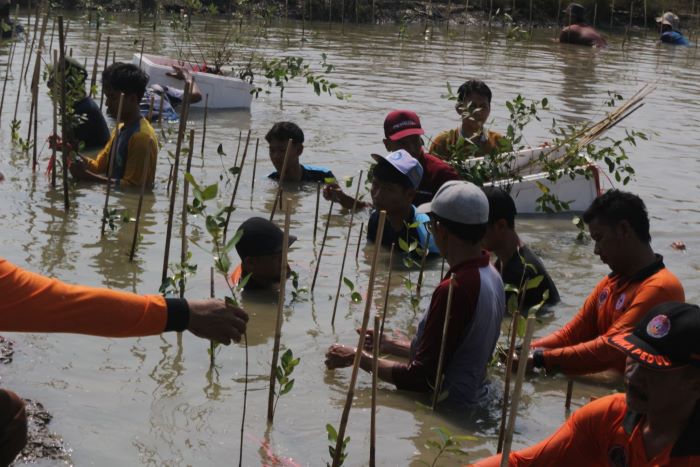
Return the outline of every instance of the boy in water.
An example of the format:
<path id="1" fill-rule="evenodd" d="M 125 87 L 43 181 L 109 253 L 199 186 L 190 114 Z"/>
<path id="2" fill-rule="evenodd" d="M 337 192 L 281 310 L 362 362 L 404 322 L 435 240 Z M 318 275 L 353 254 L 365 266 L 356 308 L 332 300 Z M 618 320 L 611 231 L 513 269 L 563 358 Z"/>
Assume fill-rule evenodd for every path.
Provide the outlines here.
<path id="1" fill-rule="evenodd" d="M 288 142 L 292 141 L 287 163 L 286 171 L 283 175 L 283 182 L 292 182 L 303 183 L 307 182 L 324 183 L 326 179 L 334 179 L 333 173 L 327 168 L 302 164 L 298 161 L 304 149 L 304 134 L 299 126 L 291 122 L 276 122 L 265 136 L 269 146 L 269 156 L 276 170 L 267 177 L 274 180 L 279 180 L 284 163 Z"/>

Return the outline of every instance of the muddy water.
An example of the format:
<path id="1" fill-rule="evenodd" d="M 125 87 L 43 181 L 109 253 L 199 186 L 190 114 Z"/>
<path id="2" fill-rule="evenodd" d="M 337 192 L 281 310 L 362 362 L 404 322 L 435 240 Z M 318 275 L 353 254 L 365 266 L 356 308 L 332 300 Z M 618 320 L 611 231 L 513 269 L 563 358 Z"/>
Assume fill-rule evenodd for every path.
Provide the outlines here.
<path id="1" fill-rule="evenodd" d="M 612 133 L 619 137 L 627 127 L 649 132 L 650 140 L 629 151 L 638 177 L 628 186 L 646 201 L 652 220 L 653 245 L 684 284 L 689 301 L 699 301 L 700 211 L 697 207 L 700 91 L 696 48 L 657 48 L 653 36 L 637 36 L 625 50 L 620 49 L 621 38 L 612 38 L 611 50 L 597 51 L 552 43 L 552 32 L 541 32 L 530 42 L 508 42 L 499 31 L 487 42 L 482 31 L 436 31 L 426 38 L 421 27 L 410 28 L 402 40 L 397 27 L 349 27 L 315 25 L 302 43 L 300 26 L 272 29 L 244 49 L 255 47 L 263 54 L 297 54 L 317 63 L 323 51 L 337 68 L 331 78 L 354 97 L 348 102 L 317 96 L 304 84 L 290 83 L 282 103 L 276 93 L 255 100 L 251 112 L 210 111 L 205 156 L 195 155 L 192 171 L 197 179 L 213 184 L 223 173 L 221 203 L 228 200 L 234 184 L 221 167 L 232 167 L 241 129 L 260 139 L 275 120 L 287 119 L 299 122 L 306 134 L 304 162 L 330 167 L 341 180 L 368 166 L 370 152 L 382 152 L 382 122 L 387 110 L 407 107 L 418 112 L 428 135 L 457 125 L 452 103 L 440 97 L 448 81 L 456 85 L 469 76 L 485 79 L 494 93 L 491 127 L 502 130 L 508 117 L 503 102 L 521 93 L 532 98 L 549 97 L 553 113 L 527 129 L 527 140 L 534 145 L 546 140 L 550 116 L 564 123 L 600 117 L 608 89 L 629 96 L 647 82 L 659 83 L 644 107 Z M 15 361 L 2 369 L 2 385 L 41 402 L 55 416 L 50 427 L 64 437 L 76 465 L 231 465 L 238 454 L 244 359 L 241 345 L 220 350 L 217 370 L 210 373 L 206 342 L 184 335 L 180 343 L 174 334 L 137 339 L 112 340 L 72 335 L 14 335 Z M 0 187 L 0 255 L 25 268 L 72 282 L 156 294 L 160 281 L 167 211 L 166 182 L 169 165 L 165 150 L 161 150 L 155 192 L 147 197 L 142 242 L 133 265 L 126 260 L 133 227 L 131 223 L 100 238 L 98 226 L 105 192 L 100 187 L 80 186 L 70 188 L 74 209 L 65 216 L 60 192 L 53 191 L 43 173 L 49 152 L 41 143 L 41 172 L 33 176 L 26 157 L 12 147 L 9 128 L 17 90 L 21 89 L 19 112 L 24 138 L 29 110 L 28 90 L 15 65 L 8 87 L 0 134 L 3 149 L 0 169 L 8 179 Z M 326 372 L 322 361 L 325 350 L 333 342 L 353 343 L 364 305 L 350 303 L 346 289 L 340 299 L 335 329 L 329 324 L 349 218 L 335 212 L 331 220 L 329 236 L 315 293 L 286 298 L 282 343 L 301 358 L 294 390 L 280 400 L 270 438 L 272 452 L 305 465 L 323 465 L 328 456 L 325 425 L 338 423 L 351 371 Z M 380 465 L 409 465 L 435 458 L 424 446 L 435 425 L 478 437 L 468 444 L 469 458 L 476 459 L 495 451 L 498 414 L 495 406 L 485 413 L 434 415 L 419 407 L 412 396 L 381 383 L 378 398 L 378 459 Z M 520 235 L 543 257 L 563 297 L 554 317 L 537 324 L 539 336 L 564 325 L 606 270 L 589 246 L 575 243 L 576 232 L 568 216 L 519 219 Z M 243 304 L 249 312 L 250 390 L 243 465 L 257 465 L 264 461 L 265 415 L 276 296 L 243 295 Z M 527 381 L 514 443 L 519 448 L 544 437 L 564 421 L 565 379 L 537 377 Z M 291 231 L 300 238 L 290 250 L 290 262 L 300 276 L 301 287 L 309 287 L 319 247 L 312 239 L 316 189 L 308 187 L 290 192 L 292 216 Z M 132 42 L 143 34 L 152 52 L 176 56 L 181 42 L 165 21 L 157 33 L 139 31 L 134 18 L 117 17 L 104 27 L 120 60 L 130 60 L 137 47 Z M 255 187 L 251 195 L 251 148 L 240 186 L 234 225 L 253 215 L 268 215 L 276 187 L 264 177 L 271 169 L 262 140 Z M 366 465 L 369 442 L 370 377 L 361 372 L 348 430 L 351 439 L 347 465 Z M 397 265 L 391 285 L 387 327 L 412 333 L 420 312 L 412 311 L 402 279 L 409 273 Z M 188 283 L 187 297 L 208 297 L 210 257 L 201 219 L 192 219 L 191 235 L 204 249 L 191 246 L 198 273 Z M 354 258 L 359 223 L 368 219 L 361 213 L 353 230 L 345 275 L 365 291 L 371 250 L 362 239 L 358 260 Z M 75 57 L 92 62 L 96 36 L 83 19 L 73 18 L 68 40 Z M 612 388 L 577 383 L 573 394 L 576 407 Z M 422 309 L 439 277 L 440 263 L 429 263 Z M 135 195 L 117 192 L 111 206 L 135 212 Z M 40 136 L 50 131 L 50 104 L 42 89 Z M 197 41 L 215 46 L 226 26 L 208 21 L 208 37 Z M 374 302 L 380 307 L 387 271 L 384 256 Z M 202 112 L 191 115 L 199 146 Z M 669 245 L 679 239 L 687 244 L 687 252 L 674 251 Z M 494 368 L 490 378 L 501 386 L 504 373 Z M 175 235 L 171 259 L 179 258 L 179 234 Z M 244 25 L 244 36 L 253 37 L 256 28 Z M 193 29 L 202 35 L 205 24 L 195 21 Z M 224 294 L 223 280 L 216 280 L 217 293 Z M 220 158 L 215 151 L 220 142 L 226 154 Z M 15 61 L 20 60 L 24 45 L 19 44 Z M 321 201 L 322 220 L 329 205 Z M 7 44 L 0 51 L 6 61 Z"/>

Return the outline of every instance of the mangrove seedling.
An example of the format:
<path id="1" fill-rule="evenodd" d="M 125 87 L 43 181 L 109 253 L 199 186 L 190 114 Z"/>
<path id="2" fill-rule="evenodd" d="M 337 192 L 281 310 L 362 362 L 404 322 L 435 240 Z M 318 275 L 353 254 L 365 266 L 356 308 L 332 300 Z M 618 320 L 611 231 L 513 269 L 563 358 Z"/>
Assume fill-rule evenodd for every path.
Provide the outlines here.
<path id="1" fill-rule="evenodd" d="M 280 397 L 288 393 L 293 389 L 295 380 L 290 378 L 295 368 L 300 362 L 300 358 L 294 358 L 293 353 L 291 349 L 287 349 L 281 357 L 280 363 L 276 368 L 276 378 L 279 388 L 276 392 L 275 396 L 275 400 L 273 408 L 273 415 L 276 410 L 277 404 Z"/>
<path id="2" fill-rule="evenodd" d="M 20 137 L 19 131 L 21 127 L 21 121 L 16 119 L 11 121 L 11 136 L 12 140 L 15 144 L 19 142 L 21 138 Z"/>
<path id="3" fill-rule="evenodd" d="M 308 294 L 308 289 L 304 287 L 299 287 L 299 274 L 295 271 L 291 271 L 290 275 L 291 275 L 293 289 L 291 293 L 292 295 L 292 302 L 299 300 L 302 294 Z"/>
<path id="4" fill-rule="evenodd" d="M 431 431 L 437 434 L 437 439 L 429 439 L 424 445 L 428 450 L 437 452 L 432 462 L 420 461 L 421 464 L 431 467 L 436 466 L 439 459 L 445 455 L 449 455 L 455 459 L 462 461 L 467 458 L 468 452 L 463 448 L 462 443 L 466 441 L 476 441 L 476 437 L 465 435 L 454 435 L 451 431 L 444 427 L 431 427 Z"/>
<path id="5" fill-rule="evenodd" d="M 328 423 L 326 426 L 328 440 L 330 443 L 328 447 L 331 459 L 335 459 L 336 455 L 336 446 L 338 438 L 338 433 L 334 426 Z M 348 436 L 344 438 L 342 443 L 338 466 L 343 466 L 344 461 L 347 457 L 347 447 L 350 441 L 350 437 Z M 332 462 L 328 462 L 325 464 L 329 467 L 332 465 Z"/>
<path id="6" fill-rule="evenodd" d="M 352 302 L 355 303 L 361 303 L 362 301 L 362 296 L 359 292 L 355 290 L 355 286 L 353 282 L 348 278 L 344 276 L 343 279 L 344 284 L 347 286 L 350 292 L 350 297 Z"/>
<path id="7" fill-rule="evenodd" d="M 582 219 L 578 216 L 574 216 L 572 219 L 572 223 L 576 226 L 577 230 L 576 243 L 586 243 L 589 241 L 590 237 L 586 230 L 585 224 Z"/>
<path id="8" fill-rule="evenodd" d="M 194 276 L 197 271 L 197 265 L 190 263 L 192 256 L 192 252 L 187 252 L 186 258 L 186 262 L 174 263 L 169 264 L 169 269 L 171 273 L 161 284 L 159 291 L 163 296 L 179 296 L 185 287 L 187 282 L 187 278 Z"/>

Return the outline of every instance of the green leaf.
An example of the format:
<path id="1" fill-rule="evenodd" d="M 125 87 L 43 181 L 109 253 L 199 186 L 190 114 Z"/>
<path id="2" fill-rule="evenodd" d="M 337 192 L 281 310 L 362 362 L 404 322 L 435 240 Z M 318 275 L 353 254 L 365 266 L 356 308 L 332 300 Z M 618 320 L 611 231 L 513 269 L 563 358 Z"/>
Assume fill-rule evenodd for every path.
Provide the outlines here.
<path id="1" fill-rule="evenodd" d="M 228 253 L 235 248 L 235 247 L 242 237 L 243 235 L 243 229 L 238 229 L 234 236 L 227 242 L 224 248 L 224 253 Z"/>
<path id="2" fill-rule="evenodd" d="M 516 294 L 511 294 L 508 300 L 507 307 L 508 312 L 512 314 L 516 313 L 518 310 L 518 298 Z"/>
<path id="3" fill-rule="evenodd" d="M 518 337 L 523 338 L 525 334 L 526 331 L 527 319 L 520 315 L 517 315 L 517 331 Z"/>
<path id="4" fill-rule="evenodd" d="M 527 281 L 525 289 L 528 290 L 536 289 L 540 285 L 544 278 L 544 276 L 543 275 L 539 275 Z"/>
<path id="5" fill-rule="evenodd" d="M 218 189 L 218 184 L 214 184 L 207 186 L 202 192 L 202 199 L 205 201 L 214 199 L 217 197 Z"/>
<path id="6" fill-rule="evenodd" d="M 227 253 L 223 252 L 219 257 L 216 262 L 218 271 L 223 274 L 229 275 L 228 274 L 231 265 L 229 257 Z"/>
<path id="7" fill-rule="evenodd" d="M 252 275 L 252 273 L 248 273 L 242 278 L 237 286 L 237 290 L 242 290 L 246 286 Z"/>
<path id="8" fill-rule="evenodd" d="M 296 381 L 292 379 L 287 383 L 285 384 L 280 393 L 280 395 L 284 395 L 290 392 L 292 389 L 294 385 L 294 381 Z"/>
<path id="9" fill-rule="evenodd" d="M 217 152 L 219 156 L 226 156 L 226 154 L 223 150 L 223 145 L 220 143 L 217 148 Z"/>
<path id="10" fill-rule="evenodd" d="M 330 424 L 326 424 L 326 428 L 328 435 L 328 440 L 331 441 L 335 442 L 337 439 L 337 432 L 335 428 Z"/>
<path id="11" fill-rule="evenodd" d="M 362 297 L 360 293 L 356 291 L 353 291 L 351 295 L 351 299 L 353 303 L 358 303 L 362 302 Z"/>
<path id="12" fill-rule="evenodd" d="M 283 368 L 287 368 L 289 364 L 293 358 L 293 354 L 291 349 L 287 349 L 283 354 L 281 357 L 281 363 Z"/>
<path id="13" fill-rule="evenodd" d="M 504 291 L 507 293 L 513 293 L 517 294 L 519 291 L 518 287 L 517 287 L 514 285 L 509 283 L 505 283 L 507 284 L 504 284 Z"/>
<path id="14" fill-rule="evenodd" d="M 352 291 L 354 290 L 354 284 L 351 280 L 344 276 L 343 279 L 343 281 L 348 288 Z"/>

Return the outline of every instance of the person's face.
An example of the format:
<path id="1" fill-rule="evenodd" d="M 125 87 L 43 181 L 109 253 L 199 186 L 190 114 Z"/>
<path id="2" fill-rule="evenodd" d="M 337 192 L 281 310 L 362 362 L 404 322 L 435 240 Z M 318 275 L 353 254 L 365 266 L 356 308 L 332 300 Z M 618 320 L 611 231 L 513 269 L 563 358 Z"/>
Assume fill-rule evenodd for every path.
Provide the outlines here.
<path id="1" fill-rule="evenodd" d="M 398 212 L 403 212 L 409 206 L 410 206 L 415 195 L 415 190 L 405 188 L 396 183 L 391 183 L 379 180 L 375 177 L 372 182 L 371 191 L 371 195 L 374 206 L 379 210 L 386 210 L 388 215 Z"/>
<path id="2" fill-rule="evenodd" d="M 648 368 L 628 357 L 626 363 L 624 378 L 627 405 L 633 411 L 646 414 L 653 413 L 666 413 L 671 417 L 679 408 L 679 401 L 686 402 L 696 400 L 700 392 L 700 380 L 697 376 L 698 370 L 690 366 L 686 366 L 665 370 L 656 370 Z"/>
<path id="3" fill-rule="evenodd" d="M 445 229 L 433 215 L 430 215 L 430 220 L 427 226 L 430 233 L 442 257 L 446 257 L 448 249 L 448 234 L 447 229 Z"/>
<path id="4" fill-rule="evenodd" d="M 269 144 L 269 156 L 277 172 L 281 172 L 284 162 L 288 141 L 282 141 L 272 140 Z M 303 150 L 303 144 L 293 142 L 291 146 L 288 158 L 288 166 L 298 164 L 299 158 Z"/>
<path id="5" fill-rule="evenodd" d="M 107 114 L 113 118 L 117 118 L 119 107 L 120 96 L 121 92 L 114 89 L 106 85 L 104 88 L 105 102 L 107 109 Z M 124 94 L 122 113 L 122 117 L 130 112 L 130 110 L 134 108 L 138 109 L 139 102 L 135 94 Z"/>
<path id="6" fill-rule="evenodd" d="M 280 282 L 281 278 L 281 254 L 255 257 L 247 257 L 245 261 L 245 271 L 251 274 L 251 280 L 259 287 L 267 287 Z M 286 264 L 285 279 L 292 273 L 289 264 Z"/>
<path id="7" fill-rule="evenodd" d="M 457 105 L 456 109 L 462 119 L 463 125 L 476 131 L 480 130 L 486 122 L 490 114 L 490 104 L 488 99 L 486 96 L 479 94 L 474 93 L 466 95 L 464 101 L 463 101 Z"/>
<path id="8" fill-rule="evenodd" d="M 623 270 L 627 262 L 626 246 L 628 237 L 629 224 L 625 221 L 622 221 L 615 226 L 611 226 L 601 222 L 594 218 L 588 225 L 589 232 L 593 241 L 595 242 L 594 253 L 599 256 L 601 261 L 609 266 L 613 272 Z"/>
<path id="9" fill-rule="evenodd" d="M 482 240 L 482 245 L 486 250 L 493 251 L 497 250 L 501 247 L 506 229 L 508 229 L 507 221 L 504 219 L 500 219 L 492 224 L 488 224 L 484 238 Z"/>
<path id="10" fill-rule="evenodd" d="M 402 149 L 406 151 L 415 158 L 419 157 L 421 155 L 423 146 L 421 135 L 410 135 L 395 141 L 388 139 L 384 139 L 384 143 L 387 151 L 392 152 Z"/>

